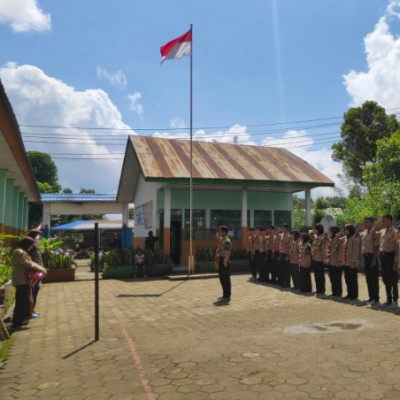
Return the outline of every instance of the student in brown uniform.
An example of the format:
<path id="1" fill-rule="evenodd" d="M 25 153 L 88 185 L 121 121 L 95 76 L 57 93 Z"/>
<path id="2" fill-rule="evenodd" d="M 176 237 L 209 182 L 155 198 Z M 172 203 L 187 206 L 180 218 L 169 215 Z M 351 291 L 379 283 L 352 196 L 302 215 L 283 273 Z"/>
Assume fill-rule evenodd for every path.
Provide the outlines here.
<path id="1" fill-rule="evenodd" d="M 249 260 L 249 267 L 252 275 L 251 279 L 256 280 L 257 278 L 257 270 L 255 262 L 255 233 L 254 228 L 250 228 L 248 232 L 247 241 L 247 249 Z"/>
<path id="2" fill-rule="evenodd" d="M 291 272 L 289 258 L 289 251 L 290 235 L 287 224 L 283 224 L 281 227 L 280 239 L 279 244 L 279 250 L 280 256 L 279 254 L 281 269 L 282 277 L 281 286 L 285 288 L 290 288 L 290 274 Z"/>
<path id="3" fill-rule="evenodd" d="M 308 233 L 301 233 L 301 242 L 299 246 L 298 262 L 300 273 L 300 293 L 312 293 L 311 270 L 310 271 L 311 263 L 311 246 L 310 237 Z"/>
<path id="4" fill-rule="evenodd" d="M 216 237 L 218 242 L 218 267 L 219 278 L 223 291 L 223 296 L 218 300 L 222 301 L 229 302 L 231 297 L 231 290 L 230 267 L 231 242 L 228 236 L 228 227 L 224 225 L 219 227 Z"/>
<path id="5" fill-rule="evenodd" d="M 354 300 L 358 300 L 358 276 L 357 278 L 359 259 L 359 239 L 355 237 L 356 228 L 351 224 L 346 224 L 345 227 L 346 240 L 344 244 L 342 256 L 342 262 L 344 267 L 345 281 L 347 288 L 347 294 L 346 299 Z"/>
<path id="6" fill-rule="evenodd" d="M 373 232 L 377 232 L 380 239 L 379 250 L 379 257 L 381 265 L 382 275 L 382 279 L 385 286 L 387 298 L 386 306 L 396 306 L 398 299 L 398 271 L 394 264 L 395 252 L 395 242 L 394 238 L 395 234 L 395 230 L 392 223 L 392 215 L 387 214 L 382 217 L 382 219 L 376 223 L 372 230 Z"/>
<path id="7" fill-rule="evenodd" d="M 376 233 L 372 231 L 374 224 L 374 219 L 371 217 L 365 217 L 364 222 L 360 224 L 355 234 L 361 238 L 361 251 L 364 262 L 366 279 L 369 297 L 368 302 L 374 303 L 379 303 L 379 273 L 377 261 L 379 250 L 379 239 Z"/>
<path id="8" fill-rule="evenodd" d="M 314 228 L 314 235 L 315 235 L 311 251 L 312 260 L 311 267 L 314 272 L 315 281 L 316 287 L 316 291 L 317 295 L 324 295 L 326 290 L 325 283 L 325 269 L 324 264 L 326 249 L 327 238 L 324 234 L 324 229 L 322 224 L 316 224 Z"/>
<path id="9" fill-rule="evenodd" d="M 337 226 L 330 226 L 328 233 L 328 240 L 326 252 L 325 264 L 328 265 L 329 276 L 331 284 L 332 292 L 332 297 L 342 297 L 342 242 L 341 237 L 344 233 L 344 230 L 340 230 Z"/>
<path id="10" fill-rule="evenodd" d="M 259 262 L 258 266 L 259 274 L 259 281 L 262 282 L 267 282 L 268 280 L 268 274 L 267 267 L 266 254 L 265 250 L 267 237 L 266 236 L 266 230 L 264 227 L 260 227 L 260 233 L 258 245 L 259 245 Z"/>
<path id="11" fill-rule="evenodd" d="M 276 228 L 273 233 L 272 246 L 273 260 L 274 270 L 276 275 L 276 279 L 275 283 L 282 285 L 282 273 L 280 259 L 279 246 L 281 229 L 280 228 Z"/>
<path id="12" fill-rule="evenodd" d="M 266 257 L 267 273 L 268 279 L 267 277 L 267 282 L 274 283 L 276 282 L 276 273 L 274 269 L 273 254 L 272 248 L 273 244 L 273 235 L 274 227 L 271 225 L 267 227 L 267 232 L 265 245 L 266 251 Z"/>
<path id="13" fill-rule="evenodd" d="M 293 230 L 290 236 L 289 253 L 289 260 L 290 266 L 291 276 L 293 283 L 293 289 L 298 292 L 300 289 L 299 262 L 299 247 L 301 239 L 299 230 Z"/>

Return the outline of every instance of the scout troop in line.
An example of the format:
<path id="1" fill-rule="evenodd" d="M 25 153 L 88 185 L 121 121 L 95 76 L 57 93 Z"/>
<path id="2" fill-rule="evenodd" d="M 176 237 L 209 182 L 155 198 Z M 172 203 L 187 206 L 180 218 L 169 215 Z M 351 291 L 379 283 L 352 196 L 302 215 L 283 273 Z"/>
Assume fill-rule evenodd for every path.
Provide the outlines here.
<path id="1" fill-rule="evenodd" d="M 399 256 L 400 238 L 400 228 L 394 229 L 391 215 L 385 215 L 375 225 L 372 217 L 366 217 L 356 230 L 355 225 L 347 224 L 341 229 L 333 225 L 326 233 L 321 224 L 317 224 L 312 231 L 302 232 L 294 230 L 290 233 L 286 224 L 278 228 L 271 226 L 264 228 L 259 226 L 249 230 L 247 248 L 250 256 L 249 262 L 253 280 L 280 285 L 284 288 L 291 288 L 302 293 L 312 293 L 312 284 L 311 271 L 313 271 L 317 296 L 325 295 L 326 291 L 325 270 L 327 268 L 333 297 L 340 298 L 344 295 L 342 281 L 343 274 L 347 292 L 344 299 L 358 300 L 358 270 L 361 260 L 364 265 L 369 297 L 368 302 L 378 304 L 380 299 L 379 292 L 379 265 L 386 292 L 386 306 L 397 305 L 398 297 L 398 273 L 400 262 Z"/>

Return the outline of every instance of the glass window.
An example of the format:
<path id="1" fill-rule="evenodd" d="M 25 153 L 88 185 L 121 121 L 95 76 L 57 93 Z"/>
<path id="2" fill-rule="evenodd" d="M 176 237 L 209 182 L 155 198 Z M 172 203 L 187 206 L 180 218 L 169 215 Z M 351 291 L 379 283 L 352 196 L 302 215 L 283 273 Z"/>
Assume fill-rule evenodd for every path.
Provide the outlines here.
<path id="1" fill-rule="evenodd" d="M 232 239 L 236 240 L 240 240 L 242 235 L 241 232 L 241 210 L 211 210 L 211 219 L 210 223 L 211 233 L 211 239 L 215 238 L 215 236 L 218 226 L 223 225 L 228 226 L 229 230 L 229 235 Z"/>
<path id="2" fill-rule="evenodd" d="M 275 210 L 274 213 L 274 222 L 275 226 L 280 226 L 283 224 L 287 224 L 290 229 L 292 225 L 291 222 L 291 211 L 281 211 Z"/>
<path id="3" fill-rule="evenodd" d="M 193 240 L 205 240 L 205 230 L 206 226 L 205 221 L 205 209 L 192 209 L 193 227 Z M 190 210 L 185 208 L 185 240 L 190 240 Z"/>
<path id="4" fill-rule="evenodd" d="M 255 210 L 254 213 L 254 227 L 259 226 L 265 227 L 265 228 L 272 224 L 272 212 L 269 210 Z"/>
<path id="5" fill-rule="evenodd" d="M 180 209 L 171 209 L 171 221 L 182 221 L 182 210 Z"/>

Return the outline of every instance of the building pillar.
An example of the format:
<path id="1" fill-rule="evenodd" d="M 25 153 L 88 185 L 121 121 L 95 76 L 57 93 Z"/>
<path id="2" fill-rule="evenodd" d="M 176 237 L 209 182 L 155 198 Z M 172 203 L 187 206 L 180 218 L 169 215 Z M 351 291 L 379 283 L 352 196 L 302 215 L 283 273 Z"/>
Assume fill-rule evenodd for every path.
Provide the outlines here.
<path id="1" fill-rule="evenodd" d="M 29 211 L 29 204 L 28 199 L 25 195 L 24 198 L 24 214 L 23 227 L 24 229 L 28 229 Z"/>
<path id="2" fill-rule="evenodd" d="M 6 179 L 7 171 L 5 170 L 0 170 L 0 234 L 5 232 L 4 231 L 5 220 L 6 208 Z"/>
<path id="3" fill-rule="evenodd" d="M 20 207 L 19 200 L 19 188 L 15 186 L 14 185 L 13 191 L 14 189 L 13 198 L 14 207 L 13 210 L 13 226 L 18 234 L 19 232 L 19 211 L 20 213 L 19 205 Z"/>
<path id="4" fill-rule="evenodd" d="M 44 203 L 42 207 L 42 236 L 46 238 L 50 238 L 50 230 L 51 226 L 50 222 L 51 212 L 51 204 L 49 203 Z"/>
<path id="5" fill-rule="evenodd" d="M 306 224 L 307 226 L 311 226 L 312 221 L 311 216 L 311 191 L 312 190 L 309 189 L 305 190 L 306 216 Z"/>
<path id="6" fill-rule="evenodd" d="M 5 210 L 4 223 L 8 228 L 12 230 L 14 228 L 13 224 L 14 202 L 13 203 L 14 195 L 14 180 L 12 179 L 6 179 L 6 193 Z M 15 233 L 10 231 L 6 233 Z"/>
<path id="7" fill-rule="evenodd" d="M 22 192 L 19 192 L 18 199 L 18 205 L 19 203 L 18 210 L 18 227 L 20 230 L 24 230 L 23 222 L 24 214 L 24 196 Z"/>
<path id="8" fill-rule="evenodd" d="M 133 236 L 132 230 L 129 226 L 129 203 L 124 203 L 123 202 L 121 212 L 122 210 L 122 233 L 121 237 L 122 247 L 124 248 L 128 248 L 132 247 L 133 241 L 132 242 Z"/>
<path id="9" fill-rule="evenodd" d="M 169 185 L 166 185 L 164 189 L 164 233 L 163 231 L 164 237 L 164 251 L 166 254 L 170 254 L 170 244 L 171 238 L 170 234 L 171 220 L 171 189 Z"/>
<path id="10" fill-rule="evenodd" d="M 242 244 L 243 248 L 246 248 L 247 244 L 247 234 L 248 230 L 247 221 L 247 209 L 248 205 L 247 198 L 247 189 L 245 186 L 242 190 L 242 200 L 241 221 L 242 240 Z"/>

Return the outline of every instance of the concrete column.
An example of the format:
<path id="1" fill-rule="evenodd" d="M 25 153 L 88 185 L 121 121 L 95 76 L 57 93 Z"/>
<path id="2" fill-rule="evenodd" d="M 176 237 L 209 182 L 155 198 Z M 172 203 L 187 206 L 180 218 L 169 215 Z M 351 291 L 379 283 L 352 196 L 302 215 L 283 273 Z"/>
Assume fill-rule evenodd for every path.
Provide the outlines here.
<path id="1" fill-rule="evenodd" d="M 133 243 L 133 236 L 132 229 L 128 227 L 129 221 L 129 203 L 123 203 L 122 206 L 122 233 L 121 237 L 122 247 L 124 248 L 128 248 L 132 247 Z"/>
<path id="2" fill-rule="evenodd" d="M 164 189 L 164 233 L 163 231 L 164 237 L 164 252 L 168 254 L 170 254 L 171 231 L 170 232 L 171 222 L 171 189 L 169 185 L 166 185 Z"/>
<path id="3" fill-rule="evenodd" d="M 18 217 L 18 228 L 22 230 L 24 229 L 23 223 L 24 215 L 24 196 L 22 192 L 19 192 L 18 198 L 19 210 L 17 217 Z"/>
<path id="4" fill-rule="evenodd" d="M 122 225 L 124 225 L 128 226 L 129 220 L 129 203 L 122 203 L 121 207 L 122 219 Z"/>
<path id="5" fill-rule="evenodd" d="M 311 226 L 312 221 L 311 216 L 311 191 L 312 190 L 308 189 L 306 191 L 305 189 L 305 194 L 306 212 L 306 224 L 307 226 Z"/>
<path id="6" fill-rule="evenodd" d="M 26 197 L 24 197 L 24 218 L 23 227 L 24 229 L 28 229 L 29 211 L 29 205 L 28 198 Z"/>
<path id="7" fill-rule="evenodd" d="M 1 232 L 2 234 L 5 221 L 6 199 L 6 181 L 7 171 L 5 170 L 0 170 L 0 234 Z"/>
<path id="8" fill-rule="evenodd" d="M 248 229 L 247 222 L 247 209 L 248 205 L 247 198 L 247 189 L 245 186 L 242 190 L 242 200 L 241 221 L 242 240 L 242 244 L 243 248 L 246 248 L 247 244 L 247 233 Z"/>
<path id="9" fill-rule="evenodd" d="M 13 226 L 15 229 L 19 229 L 19 211 L 20 213 L 19 205 L 20 207 L 19 200 L 19 188 L 15 186 L 14 187 L 13 202 L 14 202 L 13 221 Z"/>
<path id="10" fill-rule="evenodd" d="M 46 238 L 50 238 L 50 230 L 51 226 L 50 222 L 51 212 L 51 204 L 49 203 L 45 203 L 43 204 L 42 219 L 42 236 Z"/>
<path id="11" fill-rule="evenodd" d="M 14 228 L 13 224 L 14 202 L 13 203 L 14 195 L 14 180 L 12 179 L 6 179 L 6 194 L 5 211 L 4 220 L 6 225 L 11 228 Z"/>

